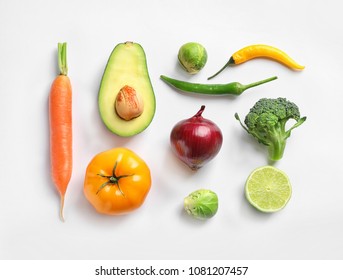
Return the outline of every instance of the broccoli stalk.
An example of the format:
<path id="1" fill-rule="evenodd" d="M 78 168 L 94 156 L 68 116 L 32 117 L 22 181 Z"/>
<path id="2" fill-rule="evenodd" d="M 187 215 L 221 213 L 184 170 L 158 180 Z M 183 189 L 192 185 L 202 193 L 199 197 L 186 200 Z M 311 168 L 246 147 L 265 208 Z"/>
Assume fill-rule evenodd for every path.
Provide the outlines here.
<path id="1" fill-rule="evenodd" d="M 290 136 L 293 129 L 301 125 L 306 119 L 306 117 L 300 118 L 300 113 L 298 107 L 293 103 L 283 98 L 271 99 L 261 98 L 250 110 L 244 121 L 245 127 L 236 112 L 235 117 L 238 120 L 245 131 L 254 137 L 261 143 L 267 146 L 270 160 L 275 161 L 280 160 L 283 156 L 286 145 L 286 141 Z M 297 122 L 292 127 L 286 130 L 286 124 L 289 119 L 293 119 Z"/>

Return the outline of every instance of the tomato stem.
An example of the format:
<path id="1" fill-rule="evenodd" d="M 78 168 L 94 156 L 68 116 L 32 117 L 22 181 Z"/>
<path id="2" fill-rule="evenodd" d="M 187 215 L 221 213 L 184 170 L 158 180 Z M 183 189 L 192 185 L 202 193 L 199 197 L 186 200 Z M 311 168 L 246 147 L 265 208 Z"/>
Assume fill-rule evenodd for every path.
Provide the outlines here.
<path id="1" fill-rule="evenodd" d="M 125 196 L 125 195 L 122 191 L 119 185 L 119 180 L 126 177 L 133 176 L 133 174 L 129 175 L 124 175 L 116 176 L 115 172 L 117 167 L 118 162 L 116 161 L 113 168 L 112 173 L 112 175 L 97 174 L 97 175 L 108 179 L 108 181 L 107 181 L 100 186 L 96 193 L 97 194 L 106 186 L 110 184 L 112 185 L 116 185 L 123 196 Z"/>
<path id="2" fill-rule="evenodd" d="M 112 176 L 115 177 L 117 177 L 115 175 L 115 171 L 117 167 L 118 162 L 116 161 L 113 168 L 112 172 Z"/>

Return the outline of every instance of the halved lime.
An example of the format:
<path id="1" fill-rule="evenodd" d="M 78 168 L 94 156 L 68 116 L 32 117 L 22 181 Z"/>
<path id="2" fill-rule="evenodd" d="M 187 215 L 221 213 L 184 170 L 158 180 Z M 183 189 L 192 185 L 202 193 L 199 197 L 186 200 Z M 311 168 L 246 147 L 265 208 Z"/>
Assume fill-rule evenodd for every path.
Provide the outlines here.
<path id="1" fill-rule="evenodd" d="M 252 171 L 248 178 L 246 182 L 245 189 L 245 194 L 247 199 L 254 207 L 263 212 L 275 212 L 280 210 L 285 207 L 288 202 L 290 198 L 292 193 L 292 188 L 288 176 L 282 171 L 272 166 L 262 166 Z"/>

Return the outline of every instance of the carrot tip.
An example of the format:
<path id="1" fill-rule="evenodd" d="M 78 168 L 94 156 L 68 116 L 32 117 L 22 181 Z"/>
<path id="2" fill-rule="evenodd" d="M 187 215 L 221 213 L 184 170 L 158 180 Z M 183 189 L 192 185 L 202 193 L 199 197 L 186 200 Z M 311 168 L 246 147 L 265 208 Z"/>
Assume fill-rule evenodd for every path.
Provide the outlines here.
<path id="1" fill-rule="evenodd" d="M 63 195 L 61 195 L 60 211 L 60 218 L 62 222 L 66 222 L 65 221 L 63 213 L 64 205 L 64 200 L 65 196 Z"/>

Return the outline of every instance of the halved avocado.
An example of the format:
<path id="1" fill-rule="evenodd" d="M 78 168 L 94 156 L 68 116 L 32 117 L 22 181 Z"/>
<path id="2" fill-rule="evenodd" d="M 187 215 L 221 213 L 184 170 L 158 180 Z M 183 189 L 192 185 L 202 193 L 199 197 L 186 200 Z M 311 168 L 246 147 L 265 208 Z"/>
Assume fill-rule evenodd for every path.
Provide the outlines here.
<path id="1" fill-rule="evenodd" d="M 145 52 L 139 44 L 131 42 L 117 44 L 113 50 L 108 61 L 102 78 L 98 96 L 98 103 L 100 115 L 107 128 L 112 132 L 120 136 L 127 137 L 135 135 L 141 132 L 147 128 L 154 117 L 156 104 L 155 97 L 148 71 Z M 123 120 L 117 113 L 115 107 L 115 103 L 117 95 L 124 86 L 128 86 L 134 88 L 137 93 L 141 95 L 144 105 L 144 109 L 141 115 L 130 120 Z"/>

